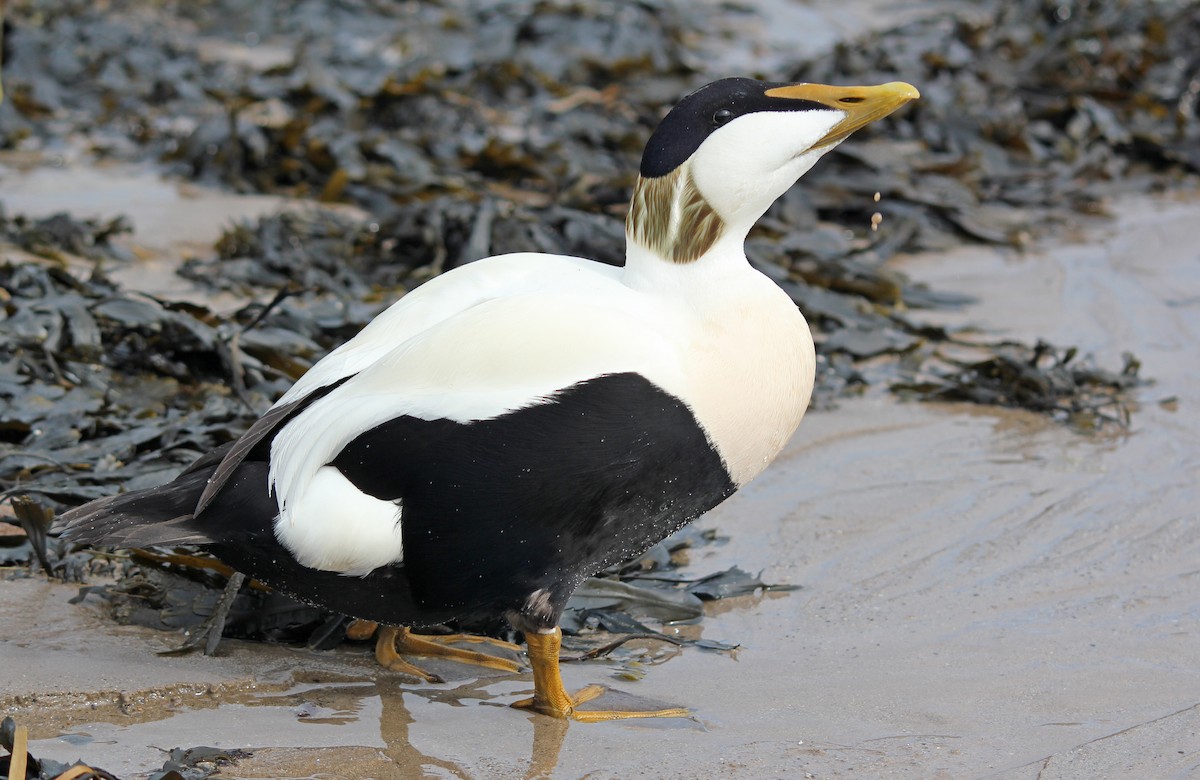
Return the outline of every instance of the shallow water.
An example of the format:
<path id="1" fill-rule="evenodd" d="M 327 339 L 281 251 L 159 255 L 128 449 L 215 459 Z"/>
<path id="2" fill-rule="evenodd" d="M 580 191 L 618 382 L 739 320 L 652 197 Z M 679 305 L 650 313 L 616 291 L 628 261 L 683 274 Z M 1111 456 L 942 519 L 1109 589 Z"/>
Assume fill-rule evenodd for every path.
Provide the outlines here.
<path id="1" fill-rule="evenodd" d="M 807 418 L 794 442 L 764 476 L 700 522 L 730 536 L 729 544 L 697 550 L 691 568 L 700 573 L 736 565 L 802 591 L 716 604 L 701 626 L 705 637 L 743 643 L 735 658 L 686 648 L 636 681 L 613 679 L 618 666 L 600 662 L 565 666 L 568 687 L 603 681 L 637 696 L 691 707 L 695 720 L 566 725 L 504 707 L 530 689 L 529 677 L 463 678 L 441 686 L 411 685 L 375 670 L 365 647 L 324 653 L 230 641 L 221 658 L 156 656 L 179 638 L 109 623 L 96 605 L 67 605 L 76 588 L 33 580 L 4 581 L 0 612 L 1 707 L 32 727 L 35 754 L 65 761 L 81 756 L 124 777 L 161 767 L 164 749 L 205 745 L 252 750 L 222 777 L 799 777 L 804 776 L 987 777 L 1191 776 L 1200 770 L 1199 534 L 1196 479 L 1200 466 L 1200 423 L 1189 413 L 1200 399 L 1200 372 L 1194 346 L 1200 335 L 1200 197 L 1118 200 L 1115 222 L 1086 225 L 1077 241 L 1019 254 L 980 247 L 904 259 L 897 265 L 938 289 L 972 293 L 980 302 L 963 310 L 921 315 L 951 325 L 977 323 L 992 334 L 1076 344 L 1112 368 L 1124 349 L 1135 352 L 1155 384 L 1142 390 L 1129 434 L 1082 435 L 1027 413 L 947 404 L 905 404 L 880 391 Z M 160 221 L 190 223 L 188 242 L 211 243 L 224 219 L 270 204 L 257 199 L 213 209 L 193 209 L 195 192 L 153 180 L 151 201 L 176 204 Z M 35 211 L 38 176 L 8 168 L 2 182 L 10 211 Z M 133 242 L 181 241 L 155 221 L 150 203 Z M 120 168 L 104 175 L 109 187 L 120 187 Z"/>
<path id="2" fill-rule="evenodd" d="M 106 268 L 111 278 L 119 284 L 146 294 L 202 303 L 218 311 L 237 309 L 245 300 L 201 290 L 175 273 L 182 259 L 209 255 L 222 227 L 286 210 L 306 208 L 306 203 L 278 196 L 235 194 L 220 189 L 165 179 L 154 166 L 124 163 L 101 165 L 79 161 L 68 155 L 52 160 L 26 160 L 11 152 L 0 156 L 0 199 L 8 213 L 40 218 L 64 211 L 78 218 L 110 219 L 125 215 L 135 227 L 135 236 L 128 243 L 140 260 L 130 265 L 114 263 Z"/>

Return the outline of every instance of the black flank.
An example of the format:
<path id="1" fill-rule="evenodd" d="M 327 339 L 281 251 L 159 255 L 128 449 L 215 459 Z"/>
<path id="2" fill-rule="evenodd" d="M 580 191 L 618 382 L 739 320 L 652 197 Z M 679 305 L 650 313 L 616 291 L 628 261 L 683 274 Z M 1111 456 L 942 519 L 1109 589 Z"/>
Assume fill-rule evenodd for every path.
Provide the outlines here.
<path id="1" fill-rule="evenodd" d="M 545 589 L 552 607 L 539 617 L 540 628 L 553 625 L 571 593 L 583 579 L 602 568 L 634 556 L 730 496 L 736 490 L 722 462 L 686 405 L 639 375 L 628 373 L 602 376 L 564 389 L 550 401 L 490 419 L 463 424 L 443 419 L 428 421 L 404 416 L 379 426 L 353 440 L 333 462 L 358 488 L 380 499 L 401 501 L 405 568 L 416 603 L 424 611 L 520 611 L 533 593 Z"/>
<path id="2" fill-rule="evenodd" d="M 275 537 L 272 523 L 278 512 L 276 500 L 267 490 L 269 465 L 265 462 L 247 460 L 242 463 L 206 512 L 206 519 L 221 525 L 220 541 L 209 545 L 209 550 L 228 565 L 298 599 L 352 616 L 395 625 L 423 626 L 439 624 L 458 616 L 458 610 L 423 610 L 413 601 L 404 566 L 382 567 L 361 578 L 308 568 L 297 562 Z"/>

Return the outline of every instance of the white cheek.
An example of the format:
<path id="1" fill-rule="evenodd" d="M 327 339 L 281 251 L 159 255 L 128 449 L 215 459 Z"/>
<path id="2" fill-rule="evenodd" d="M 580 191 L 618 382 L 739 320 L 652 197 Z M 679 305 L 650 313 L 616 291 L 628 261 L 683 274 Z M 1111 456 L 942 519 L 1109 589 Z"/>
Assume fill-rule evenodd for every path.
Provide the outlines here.
<path id="1" fill-rule="evenodd" d="M 844 112 L 833 110 L 791 112 L 775 111 L 757 112 L 739 117 L 711 134 L 698 148 L 691 160 L 692 177 L 700 191 L 723 218 L 734 222 L 746 217 L 755 219 L 829 148 L 809 152 L 812 145 L 844 118 Z M 758 213 L 742 215 L 743 207 Z"/>

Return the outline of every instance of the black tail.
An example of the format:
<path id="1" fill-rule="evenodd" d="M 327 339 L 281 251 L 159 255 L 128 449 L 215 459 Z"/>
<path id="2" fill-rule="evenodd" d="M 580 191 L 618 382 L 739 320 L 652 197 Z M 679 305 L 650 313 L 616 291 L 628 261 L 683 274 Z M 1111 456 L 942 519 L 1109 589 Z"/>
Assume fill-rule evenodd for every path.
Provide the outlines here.
<path id="1" fill-rule="evenodd" d="M 278 511 L 267 485 L 267 458 L 274 435 L 299 412 L 346 381 L 348 377 L 314 391 L 302 399 L 272 408 L 239 439 L 204 454 L 169 484 L 97 500 L 60 515 L 53 529 L 68 539 L 83 543 L 127 547 L 180 544 L 216 544 L 238 539 L 244 542 L 259 532 L 269 530 Z"/>
<path id="2" fill-rule="evenodd" d="M 209 544 L 215 540 L 198 528 L 191 525 L 196 505 L 216 465 L 212 464 L 200 469 L 190 468 L 173 481 L 164 485 L 95 500 L 60 515 L 53 529 L 72 541 L 121 547 L 142 547 L 150 545 Z"/>

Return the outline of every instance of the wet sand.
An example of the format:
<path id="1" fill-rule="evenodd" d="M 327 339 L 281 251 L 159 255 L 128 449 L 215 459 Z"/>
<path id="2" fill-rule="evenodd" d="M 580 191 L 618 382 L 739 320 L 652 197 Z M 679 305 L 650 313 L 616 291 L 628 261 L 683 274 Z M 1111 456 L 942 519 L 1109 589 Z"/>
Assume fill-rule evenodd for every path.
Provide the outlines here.
<path id="1" fill-rule="evenodd" d="M 9 212 L 41 219 L 63 211 L 73 215 L 108 220 L 124 215 L 135 228 L 134 250 L 139 257 L 137 264 L 112 264 L 107 270 L 114 282 L 133 290 L 170 299 L 201 303 L 216 311 L 236 310 L 246 303 L 242 298 L 205 291 L 175 273 L 181 262 L 192 257 L 209 255 L 223 227 L 286 210 L 310 209 L 310 203 L 274 195 L 232 193 L 208 186 L 166 180 L 155 166 L 120 163 L 105 165 L 69 156 L 59 157 L 56 164 L 21 164 L 10 155 L 0 155 L 0 200 Z M 352 206 L 336 206 L 343 213 L 359 214 Z"/>
<path id="2" fill-rule="evenodd" d="M 801 591 L 716 603 L 701 626 L 705 637 L 742 643 L 735 659 L 694 649 L 668 654 L 639 681 L 616 680 L 607 662 L 567 665 L 568 686 L 602 681 L 631 694 L 691 707 L 695 720 L 568 725 L 501 707 L 530 690 L 530 677 L 464 677 L 443 685 L 410 684 L 376 670 L 362 646 L 328 653 L 227 641 L 219 658 L 157 656 L 180 638 L 108 622 L 98 604 L 68 605 L 77 588 L 33 578 L 0 582 L 0 667 L 5 670 L 0 707 L 31 727 L 34 754 L 61 760 L 86 759 L 125 778 L 159 768 L 166 748 L 209 745 L 253 751 L 221 777 L 537 777 L 587 778 L 1001 777 L 1005 778 L 1188 777 L 1200 772 L 1200 544 L 1195 481 L 1200 468 L 1200 425 L 1190 413 L 1200 399 L 1200 269 L 1195 232 L 1200 223 L 1200 197 L 1120 200 L 1115 222 L 1089 225 L 1076 243 L 1050 244 L 1023 254 L 980 248 L 903 259 L 897 266 L 940 289 L 975 294 L 980 302 L 961 311 L 922 315 L 948 325 L 976 323 L 992 334 L 1076 344 L 1111 368 L 1131 349 L 1157 384 L 1143 389 L 1129 434 L 1082 435 L 1030 414 L 962 405 L 902 403 L 881 389 L 807 418 L 796 438 L 768 473 L 700 522 L 730 536 L 729 544 L 703 549 L 691 565 L 698 574 L 736 565 Z M 203 242 L 227 217 L 189 203 L 191 241 Z M 9 208 L 38 213 L 18 195 Z"/>

